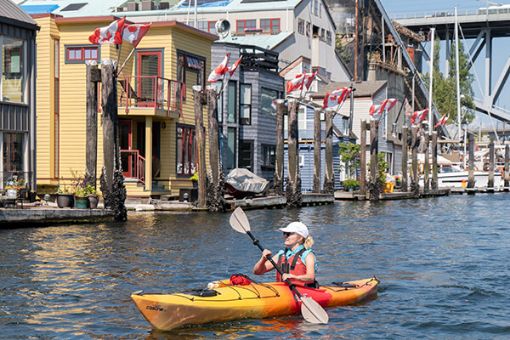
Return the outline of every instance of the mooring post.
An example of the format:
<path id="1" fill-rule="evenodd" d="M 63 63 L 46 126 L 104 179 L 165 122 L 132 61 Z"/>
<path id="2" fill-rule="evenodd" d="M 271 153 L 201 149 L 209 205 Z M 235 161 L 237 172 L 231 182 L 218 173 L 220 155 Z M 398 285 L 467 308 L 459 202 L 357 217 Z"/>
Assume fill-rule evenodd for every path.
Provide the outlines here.
<path id="1" fill-rule="evenodd" d="M 283 195 L 284 189 L 283 191 L 284 159 L 284 119 L 285 105 L 283 99 L 277 99 L 276 102 L 276 149 L 275 162 L 274 185 L 274 190 L 276 195 Z"/>
<path id="2" fill-rule="evenodd" d="M 101 82 L 101 73 L 97 65 L 98 64 L 87 64 L 86 67 L 86 124 L 86 168 L 85 181 L 96 189 L 97 175 L 97 154 L 98 132 L 98 123 L 97 119 L 98 105 L 97 82 Z"/>
<path id="3" fill-rule="evenodd" d="M 379 200 L 380 190 L 379 178 L 378 153 L 378 122 L 375 120 L 371 120 L 370 123 L 370 176 L 369 195 L 369 199 L 373 201 Z"/>
<path id="4" fill-rule="evenodd" d="M 334 192 L 334 184 L 333 161 L 332 151 L 333 123 L 333 112 L 330 110 L 326 110 L 326 115 L 325 120 L 326 118 L 325 155 L 325 165 L 326 167 L 324 185 L 324 193 L 333 194 Z"/>
<path id="5" fill-rule="evenodd" d="M 510 145 L 507 144 L 505 147 L 505 151 L 504 170 L 504 185 L 505 191 L 509 191 L 510 189 Z"/>
<path id="6" fill-rule="evenodd" d="M 203 120 L 204 91 L 200 85 L 195 85 L 193 88 L 194 103 L 195 125 L 195 135 L 197 155 L 198 171 L 198 208 L 202 209 L 206 208 L 206 175 L 205 152 L 205 144 Z"/>
<path id="7" fill-rule="evenodd" d="M 473 134 L 469 134 L 468 141 L 469 139 L 469 162 L 468 169 L 469 167 L 468 180 L 468 188 L 472 189 L 473 188 L 475 187 L 474 166 L 474 146 L 475 148 L 474 136 Z"/>
<path id="8" fill-rule="evenodd" d="M 428 193 L 430 189 L 430 183 L 429 178 L 430 170 L 429 149 L 429 134 L 427 131 L 424 135 L 425 142 L 424 155 L 424 187 L 423 189 L 424 193 Z"/>
<path id="9" fill-rule="evenodd" d="M 367 143 L 366 141 L 367 137 L 367 122 L 364 120 L 361 121 L 360 144 L 360 193 L 365 199 L 367 192 L 367 161 L 366 157 Z"/>
<path id="10" fill-rule="evenodd" d="M 438 136 L 436 131 L 435 130 L 432 134 L 431 146 L 432 160 L 432 177 L 431 186 L 433 191 L 437 191 L 438 189 L 438 153 L 437 144 Z"/>
<path id="11" fill-rule="evenodd" d="M 401 183 L 401 191 L 403 192 L 407 192 L 408 190 L 408 135 L 408 128 L 405 124 L 402 128 L 402 157 L 401 170 L 402 174 Z"/>
<path id="12" fill-rule="evenodd" d="M 490 139 L 489 148 L 489 166 L 488 183 L 487 188 L 494 189 L 494 182 L 495 162 L 495 152 L 494 139 L 492 138 Z"/>
<path id="13" fill-rule="evenodd" d="M 288 102 L 289 107 L 288 128 L 288 178 L 286 191 L 287 205 L 297 207 L 301 205 L 301 185 L 299 173 L 299 160 L 298 129 L 298 119 L 297 115 L 298 109 L 298 101 L 295 99 L 289 99 Z"/>
<path id="14" fill-rule="evenodd" d="M 418 143 L 418 127 L 412 127 L 412 143 L 411 147 L 412 167 L 411 190 L 417 198 L 418 195 L 419 197 L 419 184 L 418 163 L 417 154 L 419 141 Z"/>
<path id="15" fill-rule="evenodd" d="M 313 193 L 320 193 L 321 187 L 321 156 L 320 158 L 321 152 L 321 128 L 320 117 L 322 110 L 321 108 L 315 108 L 314 113 L 314 166 L 313 189 Z"/>
<path id="16" fill-rule="evenodd" d="M 217 102 L 218 94 L 213 87 L 207 89 L 208 120 L 209 144 L 209 153 L 210 173 L 209 180 L 207 184 L 207 204 L 209 211 L 216 212 L 224 210 L 224 201 L 223 197 L 224 187 L 222 166 L 220 162 L 219 152 L 219 144 L 217 112 Z"/>

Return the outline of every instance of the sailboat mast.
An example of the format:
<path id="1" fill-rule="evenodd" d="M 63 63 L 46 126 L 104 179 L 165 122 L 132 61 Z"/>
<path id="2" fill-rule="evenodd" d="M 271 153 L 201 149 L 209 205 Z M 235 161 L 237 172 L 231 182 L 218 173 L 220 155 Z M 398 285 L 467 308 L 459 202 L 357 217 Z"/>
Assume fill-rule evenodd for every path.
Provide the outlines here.
<path id="1" fill-rule="evenodd" d="M 428 128 L 429 135 L 432 135 L 433 121 L 432 99 L 433 95 L 433 82 L 434 60 L 434 56 L 435 34 L 435 29 L 433 26 L 430 33 L 431 35 L 431 44 L 430 67 L 430 75 L 429 88 L 428 109 L 429 109 L 428 116 L 429 127 Z"/>
<path id="2" fill-rule="evenodd" d="M 455 7 L 455 26 L 454 30 L 455 38 L 455 45 L 456 73 L 455 71 L 456 77 L 456 88 L 457 110 L 457 115 L 458 133 L 457 135 L 460 142 L 461 134 L 461 107 L 460 86 L 459 63 L 459 45 L 458 28 L 457 7 Z"/>

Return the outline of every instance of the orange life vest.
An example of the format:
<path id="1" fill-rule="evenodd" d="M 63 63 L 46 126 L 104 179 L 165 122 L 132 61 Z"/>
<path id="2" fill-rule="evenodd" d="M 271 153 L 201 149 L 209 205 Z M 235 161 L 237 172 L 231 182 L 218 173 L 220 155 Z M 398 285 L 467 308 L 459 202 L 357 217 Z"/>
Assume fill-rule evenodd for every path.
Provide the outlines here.
<path id="1" fill-rule="evenodd" d="M 283 273 L 287 273 L 292 274 L 297 276 L 306 274 L 306 264 L 302 261 L 301 256 L 306 250 L 303 246 L 303 248 L 293 255 L 288 258 L 286 256 L 286 249 L 278 258 L 277 265 L 281 268 Z M 290 279 L 290 283 L 300 286 L 305 286 L 308 282 L 300 280 L 294 279 Z M 280 274 L 277 270 L 276 275 L 276 281 L 281 283 L 282 279 Z"/>

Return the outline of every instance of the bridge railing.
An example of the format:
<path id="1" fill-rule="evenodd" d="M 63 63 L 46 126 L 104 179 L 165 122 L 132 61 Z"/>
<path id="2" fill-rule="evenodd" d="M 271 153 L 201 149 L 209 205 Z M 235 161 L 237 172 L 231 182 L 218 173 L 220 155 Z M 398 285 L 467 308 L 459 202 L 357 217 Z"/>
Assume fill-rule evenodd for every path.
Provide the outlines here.
<path id="1" fill-rule="evenodd" d="M 446 10 L 444 11 L 423 12 L 405 13 L 401 14 L 397 13 L 391 16 L 394 20 L 403 19 L 418 19 L 440 17 L 454 17 L 454 10 Z M 457 16 L 468 16 L 483 15 L 510 14 L 510 7 L 502 7 L 500 8 L 488 8 L 490 9 L 483 8 L 475 9 L 457 10 Z"/>

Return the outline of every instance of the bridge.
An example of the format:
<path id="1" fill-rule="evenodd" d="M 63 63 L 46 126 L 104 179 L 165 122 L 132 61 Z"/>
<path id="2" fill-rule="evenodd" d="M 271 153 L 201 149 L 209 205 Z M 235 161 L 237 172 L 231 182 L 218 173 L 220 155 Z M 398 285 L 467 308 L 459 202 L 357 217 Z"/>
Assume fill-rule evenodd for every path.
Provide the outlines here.
<path id="1" fill-rule="evenodd" d="M 502 121 L 510 122 L 510 112 L 494 106 L 500 96 L 510 74 L 510 56 L 506 56 L 507 60 L 503 69 L 494 85 L 493 82 L 493 52 L 492 43 L 494 38 L 504 38 L 510 36 L 510 5 L 506 6 L 493 6 L 470 12 L 458 12 L 457 21 L 461 29 L 462 35 L 459 39 L 475 39 L 468 51 L 470 69 L 480 56 L 481 52 L 485 50 L 484 63 L 484 85 L 480 84 L 483 99 L 476 99 L 475 102 L 477 111 L 487 114 Z M 446 61 L 450 55 L 449 42 L 453 39 L 455 20 L 454 11 L 449 12 L 438 12 L 393 19 L 418 34 L 425 34 L 431 27 L 435 27 L 436 33 L 443 40 L 447 40 Z M 428 59 L 429 55 L 423 54 Z"/>

